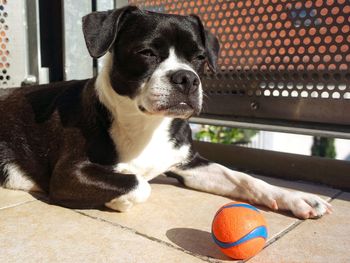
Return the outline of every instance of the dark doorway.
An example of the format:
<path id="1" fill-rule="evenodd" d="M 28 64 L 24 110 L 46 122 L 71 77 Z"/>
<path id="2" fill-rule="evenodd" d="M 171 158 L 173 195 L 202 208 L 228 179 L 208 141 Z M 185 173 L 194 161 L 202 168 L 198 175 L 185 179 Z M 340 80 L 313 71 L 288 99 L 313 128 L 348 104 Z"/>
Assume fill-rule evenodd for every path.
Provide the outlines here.
<path id="1" fill-rule="evenodd" d="M 59 81 L 63 81 L 63 33 L 62 0 L 39 0 L 40 31 L 41 56 L 41 60 L 42 66 L 50 68 L 50 73 L 49 78 L 50 82 Z"/>

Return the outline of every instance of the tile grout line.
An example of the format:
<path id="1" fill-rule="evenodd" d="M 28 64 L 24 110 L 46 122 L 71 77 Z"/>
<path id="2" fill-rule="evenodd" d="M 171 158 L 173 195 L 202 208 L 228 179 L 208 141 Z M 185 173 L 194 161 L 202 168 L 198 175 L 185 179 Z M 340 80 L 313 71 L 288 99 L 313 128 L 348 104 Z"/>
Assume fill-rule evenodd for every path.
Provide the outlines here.
<path id="1" fill-rule="evenodd" d="M 345 191 L 339 190 L 340 191 L 336 193 L 326 201 L 329 201 L 330 202 L 334 200 L 339 196 L 344 193 L 347 193 Z"/>
<path id="2" fill-rule="evenodd" d="M 30 201 L 26 201 L 19 203 L 15 204 L 6 206 L 0 208 L 0 212 L 4 210 L 12 208 L 23 205 L 34 202 L 39 201 L 37 200 L 28 200 Z"/>
<path id="3" fill-rule="evenodd" d="M 280 239 L 288 233 L 293 230 L 298 226 L 301 224 L 302 224 L 303 220 L 296 219 L 298 220 L 289 226 L 284 230 L 277 234 L 274 238 L 270 239 L 259 253 L 267 248 L 278 240 Z M 248 262 L 255 257 L 252 257 L 248 259 L 243 261 L 244 262 Z"/>
<path id="4" fill-rule="evenodd" d="M 111 222 L 99 217 L 92 216 L 83 212 L 75 210 L 71 210 L 77 213 L 95 220 L 106 223 L 110 225 L 115 226 L 119 228 L 127 231 L 152 241 L 168 247 L 182 252 L 192 256 L 201 260 L 205 262 L 215 263 L 219 263 L 222 261 L 216 259 L 194 253 L 191 252 L 180 247 L 175 246 L 172 244 L 159 239 L 142 233 L 132 228 L 121 225 L 117 223 Z"/>
<path id="5" fill-rule="evenodd" d="M 131 228 L 115 223 L 105 220 L 104 219 L 92 216 L 79 211 L 73 210 L 74 211 L 84 216 L 90 217 L 90 218 L 116 226 L 122 229 L 130 231 L 135 234 L 143 237 L 150 240 L 164 245 L 171 248 L 178 250 L 182 252 L 190 255 L 202 260 L 206 262 L 218 263 L 222 261 L 196 254 L 182 248 L 178 247 L 175 246 L 169 243 L 159 239 L 146 235 Z M 266 246 L 262 249 L 264 250 L 265 249 L 280 239 L 288 233 L 293 230 L 307 220 L 303 220 L 297 219 L 297 221 L 292 224 L 284 230 L 282 231 L 273 238 L 267 242 Z M 344 192 L 340 190 L 332 196 L 326 199 L 329 202 L 333 201 L 336 198 Z M 248 258 L 250 259 L 240 261 L 236 261 L 237 263 L 244 262 L 248 262 L 248 261 L 253 258 Z"/>
<path id="6" fill-rule="evenodd" d="M 273 238 L 267 242 L 263 249 L 264 250 L 275 242 L 280 239 L 293 230 L 304 222 L 308 221 L 307 220 L 303 220 L 297 219 L 297 221 L 292 224 L 284 230 L 282 231 Z M 339 192 L 338 192 L 326 199 L 328 201 L 326 202 L 331 202 L 343 193 L 343 191 L 339 190 Z M 242 262 L 248 262 L 251 258 L 244 261 Z M 308 220 L 310 220 L 309 218 Z"/>
<path id="7" fill-rule="evenodd" d="M 108 221 L 104 219 L 89 215 L 83 212 L 72 209 L 69 209 L 72 211 L 95 220 L 100 221 L 127 231 L 152 241 L 173 249 L 177 250 L 206 262 L 216 263 L 223 262 L 217 259 L 206 256 L 203 256 L 173 245 L 173 244 L 167 242 L 151 236 L 142 233 L 134 229 L 115 223 Z M 282 231 L 273 238 L 267 242 L 266 246 L 263 249 L 267 248 L 278 240 L 280 239 L 300 225 L 307 220 L 301 220 L 297 219 L 297 221 L 292 224 L 284 230 Z M 45 198 L 36 197 L 36 199 L 32 200 L 26 201 L 12 205 L 6 206 L 0 208 L 0 212 L 4 210 L 31 203 L 38 201 L 46 201 Z M 340 190 L 325 200 L 329 201 L 327 202 L 331 202 L 339 196 L 345 192 Z M 243 261 L 235 261 L 238 262 L 248 262 L 251 258 Z"/>

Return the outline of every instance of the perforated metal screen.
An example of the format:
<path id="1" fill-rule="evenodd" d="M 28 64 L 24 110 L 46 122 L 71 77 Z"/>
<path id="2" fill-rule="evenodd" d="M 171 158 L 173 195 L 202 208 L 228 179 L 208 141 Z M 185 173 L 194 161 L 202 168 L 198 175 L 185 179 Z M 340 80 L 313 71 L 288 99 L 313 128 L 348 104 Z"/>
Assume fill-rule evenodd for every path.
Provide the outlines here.
<path id="1" fill-rule="evenodd" d="M 10 55 L 9 46 L 9 42 L 10 40 L 8 35 L 8 31 L 9 27 L 7 23 L 8 12 L 7 11 L 7 0 L 1 0 L 0 3 L 0 59 L 0 83 L 3 85 L 7 85 L 7 83 L 11 78 L 8 71 L 10 64 L 9 53 Z"/>
<path id="2" fill-rule="evenodd" d="M 219 65 L 220 71 L 216 74 L 208 72 L 203 76 L 204 88 L 208 96 L 206 100 L 204 110 L 205 114 L 230 117 L 238 117 L 325 123 L 329 124 L 350 125 L 350 116 L 350 84 L 350 2 L 346 0 L 330 0 L 300 1 L 273 0 L 235 1 L 210 0 L 188 1 L 144 1 L 132 0 L 131 3 L 148 10 L 184 15 L 194 13 L 200 16 L 205 26 L 220 39 L 221 47 Z"/>
<path id="3" fill-rule="evenodd" d="M 0 88 L 18 87 L 25 78 L 27 74 L 28 63 L 27 54 L 27 46 L 25 14 L 25 1 L 21 0 L 0 0 Z"/>

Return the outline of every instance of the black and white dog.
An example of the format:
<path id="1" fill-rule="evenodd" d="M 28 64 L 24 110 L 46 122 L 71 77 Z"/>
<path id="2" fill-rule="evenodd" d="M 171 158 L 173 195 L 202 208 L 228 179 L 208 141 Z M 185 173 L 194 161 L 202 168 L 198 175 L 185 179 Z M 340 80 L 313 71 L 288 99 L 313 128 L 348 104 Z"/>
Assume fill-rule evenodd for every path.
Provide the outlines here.
<path id="1" fill-rule="evenodd" d="M 291 210 L 295 216 L 302 218 L 317 218 L 331 210 L 331 206 L 317 196 L 299 192 L 290 192 L 201 158 L 192 146 L 191 133 L 187 120 L 191 116 L 200 112 L 202 101 L 202 87 L 198 72 L 202 71 L 205 63 L 215 72 L 219 47 L 218 40 L 204 28 L 198 17 L 162 14 L 145 11 L 131 6 L 109 11 L 91 13 L 83 18 L 83 28 L 86 45 L 92 57 L 97 58 L 105 55 L 105 66 L 96 79 L 64 82 L 18 89 L 0 100 L 0 184 L 5 188 L 47 192 L 52 203 L 74 208 L 88 208 L 105 205 L 119 211 L 126 211 L 136 203 L 143 202 L 149 197 L 151 190 L 148 181 L 161 174 L 178 177 L 187 187 L 265 205 L 273 209 Z"/>

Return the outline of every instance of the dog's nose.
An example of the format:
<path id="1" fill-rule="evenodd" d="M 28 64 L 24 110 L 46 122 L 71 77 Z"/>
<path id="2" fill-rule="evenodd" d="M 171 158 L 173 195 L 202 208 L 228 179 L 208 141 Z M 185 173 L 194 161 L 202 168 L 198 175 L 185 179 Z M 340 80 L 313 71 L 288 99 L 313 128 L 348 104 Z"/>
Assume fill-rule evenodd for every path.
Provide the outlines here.
<path id="1" fill-rule="evenodd" d="M 173 84 L 183 93 L 188 94 L 193 92 L 197 90 L 199 86 L 200 82 L 199 78 L 198 77 L 194 72 L 187 70 L 178 70 L 170 76 L 170 79 Z"/>

